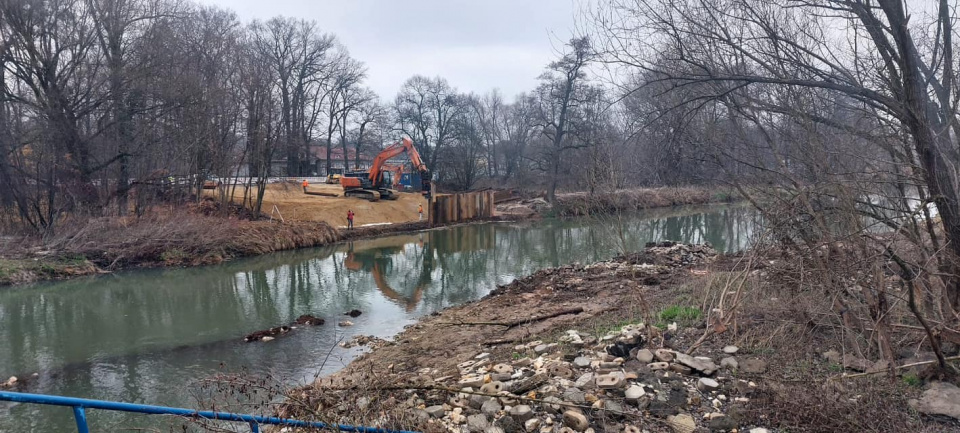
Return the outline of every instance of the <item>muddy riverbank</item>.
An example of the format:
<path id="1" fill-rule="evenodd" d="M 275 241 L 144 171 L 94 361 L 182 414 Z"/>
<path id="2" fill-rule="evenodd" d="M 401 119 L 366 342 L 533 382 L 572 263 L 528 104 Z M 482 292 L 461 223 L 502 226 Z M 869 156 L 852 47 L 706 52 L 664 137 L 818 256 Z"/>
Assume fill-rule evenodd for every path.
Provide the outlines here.
<path id="1" fill-rule="evenodd" d="M 0 246 L 8 247 L 0 257 L 0 286 L 23 284 L 46 280 L 60 280 L 83 276 L 116 272 L 121 270 L 162 267 L 189 267 L 216 264 L 235 259 L 288 250 L 326 246 L 346 241 L 367 239 L 395 234 L 412 233 L 432 228 L 424 221 L 363 226 L 352 229 L 336 229 L 324 222 L 300 221 L 260 221 L 226 220 L 220 218 L 198 215 L 174 221 L 139 222 L 136 227 L 121 227 L 106 221 L 99 227 L 86 228 L 64 248 L 22 248 L 14 246 L 19 240 L 13 237 L 6 239 Z M 504 220 L 498 217 L 472 223 Z M 154 228 L 140 226 L 155 223 Z"/>
<path id="2" fill-rule="evenodd" d="M 349 363 L 361 348 L 341 348 L 338 344 L 366 334 L 388 340 L 423 316 L 482 298 L 497 287 L 548 268 L 608 260 L 625 246 L 634 250 L 660 238 L 712 243 L 720 252 L 744 249 L 756 227 L 755 212 L 743 206 L 709 206 L 642 211 L 621 220 L 623 231 L 613 231 L 608 220 L 596 218 L 545 218 L 540 220 L 462 225 L 261 255 L 209 266 L 143 269 L 0 290 L 0 348 L 0 376 L 25 378 L 19 391 L 100 398 L 182 407 L 223 407 L 221 400 L 209 406 L 195 400 L 195 388 L 220 373 L 245 372 L 260 377 L 267 376 L 284 389 L 311 383 L 315 374 L 330 375 Z M 55 432 L 69 428 L 68 419 L 57 419 L 55 409 L 0 405 L 0 432 L 28 425 L 36 432 Z M 327 320 L 322 326 L 299 326 L 269 342 L 244 342 L 244 335 L 292 323 L 304 313 Z M 103 427 L 160 428 L 151 417 L 96 415 Z M 355 308 L 364 312 L 357 318 L 342 315 Z M 354 326 L 338 327 L 342 320 L 352 321 Z"/>
<path id="3" fill-rule="evenodd" d="M 868 368 L 839 360 L 836 330 L 803 323 L 801 310 L 778 298 L 786 294 L 751 292 L 745 295 L 736 323 L 717 321 L 716 311 L 705 312 L 704 300 L 732 289 L 730 281 L 744 269 L 743 255 L 719 256 L 707 246 L 660 243 L 639 253 L 587 265 L 576 264 L 543 270 L 500 287 L 481 300 L 441 311 L 410 325 L 390 342 L 377 342 L 375 350 L 360 357 L 338 373 L 292 392 L 280 414 L 349 423 L 429 431 L 508 433 L 598 432 L 795 431 L 940 431 L 960 427 L 956 420 L 920 416 L 907 402 L 920 396 L 924 389 L 908 381 L 891 381 L 882 374 L 842 380 L 840 374 Z"/>

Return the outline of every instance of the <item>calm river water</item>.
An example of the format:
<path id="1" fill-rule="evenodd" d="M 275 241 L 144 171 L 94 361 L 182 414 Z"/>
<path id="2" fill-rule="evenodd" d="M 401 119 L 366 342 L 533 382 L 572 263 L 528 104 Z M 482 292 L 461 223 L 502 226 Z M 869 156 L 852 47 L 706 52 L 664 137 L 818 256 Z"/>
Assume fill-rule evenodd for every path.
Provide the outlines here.
<path id="1" fill-rule="evenodd" d="M 138 270 L 104 276 L 0 289 L 0 382 L 13 374 L 28 381 L 19 391 L 184 407 L 197 407 L 193 388 L 198 381 L 224 371 L 272 375 L 287 386 L 311 382 L 316 375 L 333 373 L 354 358 L 361 349 L 340 349 L 335 343 L 358 334 L 390 337 L 424 314 L 480 298 L 497 286 L 544 268 L 576 262 L 586 263 L 610 258 L 619 251 L 615 225 L 608 219 L 581 218 L 515 223 L 477 224 L 272 254 L 199 268 Z M 709 242 L 722 252 L 745 248 L 758 224 L 753 210 L 738 206 L 676 208 L 631 214 L 623 220 L 627 249 L 636 250 L 649 241 Z M 51 432 L 74 431 L 71 409 L 0 403 L 0 432 Z M 145 416 L 89 411 L 92 431 L 122 431 L 143 427 L 167 432 L 171 422 Z M 292 322 L 301 314 L 311 314 L 328 319 L 325 326 L 302 327 L 269 343 L 244 343 L 241 338 L 250 332 Z M 334 325 L 351 308 L 364 311 L 351 328 Z"/>

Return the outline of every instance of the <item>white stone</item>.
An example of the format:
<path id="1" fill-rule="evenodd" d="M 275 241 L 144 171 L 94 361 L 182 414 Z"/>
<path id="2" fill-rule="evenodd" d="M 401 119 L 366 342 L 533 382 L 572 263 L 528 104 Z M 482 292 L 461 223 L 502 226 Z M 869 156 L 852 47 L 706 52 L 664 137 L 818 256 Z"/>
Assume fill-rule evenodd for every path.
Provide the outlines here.
<path id="1" fill-rule="evenodd" d="M 944 382 L 932 382 L 919 400 L 910 400 L 910 405 L 919 412 L 930 415 L 940 415 L 960 419 L 960 388 L 952 384 Z"/>
<path id="2" fill-rule="evenodd" d="M 509 411 L 510 416 L 517 420 L 517 421 L 525 423 L 533 417 L 533 413 L 531 408 L 527 405 L 519 405 L 512 407 Z"/>
<path id="3" fill-rule="evenodd" d="M 733 345 L 730 345 L 726 346 L 722 349 L 725 354 L 729 354 L 731 355 L 737 353 L 739 349 L 737 346 Z"/>
<path id="4" fill-rule="evenodd" d="M 645 391 L 643 387 L 638 385 L 632 385 L 626 389 L 624 394 L 627 401 L 635 402 L 645 395 Z"/>
<path id="5" fill-rule="evenodd" d="M 524 422 L 524 427 L 527 432 L 532 432 L 537 430 L 540 426 L 540 420 L 537 418 L 531 418 Z"/>
<path id="6" fill-rule="evenodd" d="M 708 378 L 700 378 L 697 383 L 697 389 L 703 392 L 711 392 L 716 390 L 720 388 L 720 384 L 716 380 Z"/>
<path id="7" fill-rule="evenodd" d="M 722 368 L 726 368 L 732 370 L 737 370 L 739 365 L 737 360 L 733 357 L 726 357 L 721 359 L 720 366 Z"/>

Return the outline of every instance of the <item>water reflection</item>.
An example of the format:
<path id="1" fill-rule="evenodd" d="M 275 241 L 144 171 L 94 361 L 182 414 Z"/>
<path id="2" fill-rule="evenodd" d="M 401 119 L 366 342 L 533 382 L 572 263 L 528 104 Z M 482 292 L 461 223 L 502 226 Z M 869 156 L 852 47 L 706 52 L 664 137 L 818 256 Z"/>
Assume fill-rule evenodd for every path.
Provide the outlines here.
<path id="1" fill-rule="evenodd" d="M 0 290 L 0 379 L 13 375 L 25 378 L 38 371 L 39 378 L 28 380 L 23 391 L 183 406 L 196 404 L 186 389 L 190 383 L 224 369 L 272 373 L 288 384 L 308 382 L 319 372 L 325 374 L 342 368 L 358 351 L 336 348 L 337 341 L 362 333 L 390 337 L 419 316 L 477 299 L 497 286 L 545 267 L 607 259 L 623 248 L 636 250 L 649 241 L 668 239 L 690 242 L 709 242 L 726 252 L 744 247 L 755 230 L 754 212 L 741 207 L 672 209 L 613 218 L 562 220 L 464 226 L 355 242 L 323 248 L 284 252 L 202 268 L 149 270 Z M 0 431 L 63 431 L 72 428 L 69 410 L 0 404 Z M 327 318 L 327 326 L 301 328 L 270 343 L 242 343 L 243 334 L 291 322 L 302 313 Z M 149 419 L 94 412 L 92 421 L 103 426 L 152 424 Z M 363 310 L 354 327 L 341 328 L 334 325 L 351 309 Z"/>

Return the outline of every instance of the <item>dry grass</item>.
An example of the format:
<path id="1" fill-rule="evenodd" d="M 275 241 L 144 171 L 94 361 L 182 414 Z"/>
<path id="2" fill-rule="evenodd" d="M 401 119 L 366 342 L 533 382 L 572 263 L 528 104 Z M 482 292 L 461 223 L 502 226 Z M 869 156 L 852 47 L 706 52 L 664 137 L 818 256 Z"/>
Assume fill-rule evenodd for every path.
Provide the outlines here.
<path id="1" fill-rule="evenodd" d="M 703 204 L 734 201 L 736 196 L 730 192 L 713 188 L 685 187 L 676 188 L 665 187 L 661 188 L 635 189 L 618 190 L 611 192 L 591 194 L 587 192 L 566 193 L 558 195 L 559 215 L 587 215 L 601 213 L 607 213 L 624 210 L 634 210 L 685 205 Z"/>
<path id="2" fill-rule="evenodd" d="M 918 379 L 879 374 L 854 378 L 843 378 L 844 367 L 824 358 L 823 353 L 830 350 L 854 356 L 866 356 L 871 363 L 881 357 L 876 352 L 865 350 L 871 339 L 869 334 L 852 336 L 858 331 L 845 328 L 830 298 L 810 275 L 799 276 L 804 273 L 795 257 L 777 259 L 768 251 L 762 260 L 748 270 L 749 278 L 733 324 L 707 342 L 714 351 L 726 344 L 734 344 L 741 348 L 737 358 L 760 358 L 767 362 L 768 370 L 761 376 L 745 376 L 741 378 L 757 381 L 758 391 L 737 415 L 748 424 L 765 425 L 792 432 L 862 431 L 867 432 L 898 431 L 934 432 L 959 427 L 956 423 L 922 417 L 907 406 L 907 400 L 918 397 L 922 389 L 915 383 Z M 726 282 L 744 272 L 747 260 L 727 256 L 702 280 L 683 284 L 694 299 L 702 299 L 704 311 L 716 312 L 718 293 L 730 290 Z M 922 332 L 907 328 L 895 328 L 894 339 L 904 356 L 927 351 Z M 899 305 L 891 313 L 897 323 L 911 324 Z"/>
<path id="3" fill-rule="evenodd" d="M 318 246 L 338 241 L 340 237 L 337 231 L 324 222 L 307 222 L 251 221 L 211 216 L 189 211 L 175 212 L 168 211 L 141 218 L 94 218 L 63 232 L 57 238 L 48 243 L 47 247 L 58 251 L 85 256 L 99 266 L 110 269 L 129 266 L 156 265 L 193 265 L 215 263 L 234 257 L 259 254 L 288 249 Z"/>

